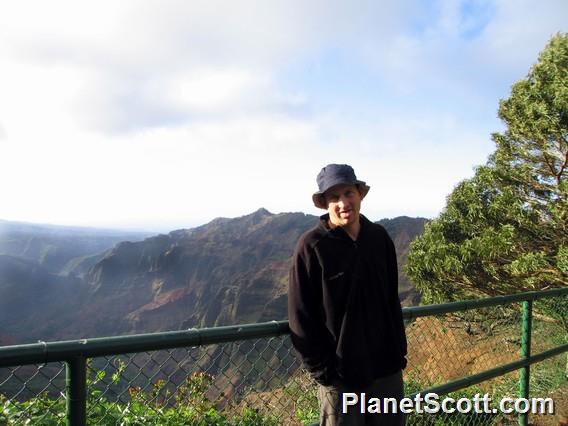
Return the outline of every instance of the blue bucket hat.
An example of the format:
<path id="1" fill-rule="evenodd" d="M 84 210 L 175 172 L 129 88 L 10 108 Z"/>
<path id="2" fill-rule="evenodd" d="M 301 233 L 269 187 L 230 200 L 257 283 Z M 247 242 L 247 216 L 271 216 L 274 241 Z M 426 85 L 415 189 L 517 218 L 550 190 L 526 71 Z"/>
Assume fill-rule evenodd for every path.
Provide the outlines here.
<path id="1" fill-rule="evenodd" d="M 357 185 L 363 199 L 371 188 L 363 181 L 358 180 L 352 167 L 345 164 L 330 164 L 321 169 L 316 179 L 319 189 L 318 191 L 313 194 L 312 199 L 315 206 L 323 209 L 327 209 L 323 195 L 326 191 L 335 186 L 340 184 Z"/>

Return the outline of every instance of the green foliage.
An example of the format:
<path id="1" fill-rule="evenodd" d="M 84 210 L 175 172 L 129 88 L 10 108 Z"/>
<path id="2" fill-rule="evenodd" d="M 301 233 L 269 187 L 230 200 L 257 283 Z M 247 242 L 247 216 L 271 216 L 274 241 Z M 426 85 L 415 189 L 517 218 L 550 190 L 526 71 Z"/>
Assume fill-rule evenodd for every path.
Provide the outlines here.
<path id="1" fill-rule="evenodd" d="M 237 414 L 227 414 L 216 408 L 208 399 L 205 394 L 214 377 L 205 373 L 198 372 L 191 375 L 183 386 L 179 387 L 172 396 L 165 390 L 165 380 L 156 381 L 148 395 L 138 387 L 127 388 L 131 399 L 127 403 L 110 401 L 94 386 L 106 377 L 106 371 L 96 371 L 87 380 L 88 384 L 87 407 L 89 424 L 146 425 L 167 426 L 275 426 L 279 423 L 276 417 L 263 415 L 253 408 L 245 407 Z M 31 424 L 41 426 L 65 425 L 65 402 L 63 398 L 53 399 L 44 393 L 24 402 L 9 400 L 0 393 L 0 425 L 5 426 Z M 117 371 L 112 377 L 112 384 L 117 385 L 125 363 L 119 363 Z M 172 405 L 167 403 L 170 395 L 176 403 Z"/>
<path id="2" fill-rule="evenodd" d="M 440 215 L 426 226 L 424 234 L 412 243 L 406 267 L 407 273 L 422 293 L 424 302 L 433 303 L 487 295 L 505 294 L 568 285 L 568 139 L 568 34 L 557 34 L 550 41 L 525 79 L 514 84 L 509 98 L 500 102 L 499 115 L 507 127 L 505 133 L 492 135 L 497 148 L 485 165 L 477 168 L 474 177 L 460 183 L 448 197 L 446 207 Z"/>
<path id="3" fill-rule="evenodd" d="M 566 246 L 560 246 L 558 250 L 558 252 L 556 256 L 556 266 L 560 271 L 566 275 L 568 275 L 568 247 Z"/>
<path id="4" fill-rule="evenodd" d="M 65 404 L 64 399 L 52 400 L 44 393 L 28 401 L 20 403 L 9 400 L 0 393 L 0 425 L 5 426 L 30 424 L 44 426 L 53 426 L 65 424 Z"/>
<path id="5" fill-rule="evenodd" d="M 319 406 L 317 394 L 317 386 L 307 374 L 304 374 L 289 381 L 285 386 L 283 390 L 285 395 L 295 401 L 295 416 L 303 425 L 310 425 L 318 422 L 319 416 Z"/>

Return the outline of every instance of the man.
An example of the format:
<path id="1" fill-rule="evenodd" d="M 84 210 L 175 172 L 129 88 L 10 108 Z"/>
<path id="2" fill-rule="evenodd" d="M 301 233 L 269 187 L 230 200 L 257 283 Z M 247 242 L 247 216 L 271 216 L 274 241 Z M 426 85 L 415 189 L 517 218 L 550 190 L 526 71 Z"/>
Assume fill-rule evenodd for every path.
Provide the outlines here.
<path id="1" fill-rule="evenodd" d="M 288 310 L 292 341 L 312 376 L 319 384 L 320 424 L 329 425 L 405 424 L 403 415 L 361 413 L 361 406 L 350 406 L 343 412 L 343 393 L 356 393 L 359 397 L 363 391 L 366 398 L 403 398 L 402 370 L 406 365 L 406 339 L 398 290 L 397 267 L 394 244 L 383 227 L 371 222 L 360 213 L 361 202 L 371 188 L 366 183 L 357 179 L 353 169 L 345 164 L 330 164 L 322 169 L 317 178 L 319 189 L 313 196 L 315 206 L 327 210 L 317 225 L 302 236 L 296 246 L 290 273 Z"/>

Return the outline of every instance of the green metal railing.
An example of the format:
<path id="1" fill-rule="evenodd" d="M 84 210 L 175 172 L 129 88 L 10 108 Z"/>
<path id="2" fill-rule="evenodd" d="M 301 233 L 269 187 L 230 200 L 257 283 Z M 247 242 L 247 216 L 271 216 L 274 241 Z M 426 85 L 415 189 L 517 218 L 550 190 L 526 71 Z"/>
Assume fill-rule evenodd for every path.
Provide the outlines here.
<path id="1" fill-rule="evenodd" d="M 568 341 L 564 344 L 531 356 L 531 339 L 532 311 L 533 301 L 539 299 L 564 296 L 568 295 L 568 288 L 536 292 L 529 292 L 512 295 L 495 297 L 477 300 L 456 302 L 437 305 L 430 305 L 406 309 L 406 316 L 403 309 L 403 315 L 406 320 L 409 313 L 413 312 L 415 317 L 433 314 L 449 313 L 478 308 L 502 305 L 514 302 L 522 302 L 522 323 L 520 355 L 521 359 L 474 375 L 447 383 L 439 386 L 433 387 L 417 393 L 424 394 L 431 392 L 442 395 L 474 385 L 495 377 L 520 369 L 519 390 L 518 397 L 529 399 L 529 393 L 530 365 L 558 355 L 568 351 Z M 519 415 L 519 425 L 528 426 L 528 415 L 524 413 Z M 568 308 L 568 304 L 564 306 L 566 315 Z M 564 323 L 568 324 L 568 318 L 564 318 Z"/>
<path id="2" fill-rule="evenodd" d="M 177 348 L 197 348 L 236 342 L 240 344 L 256 339 L 283 338 L 289 334 L 288 321 L 275 321 L 265 323 L 124 336 L 29 344 L 0 347 L 0 368 L 12 367 L 36 364 L 45 365 L 56 362 L 65 362 L 65 424 L 74 426 L 87 424 L 88 410 L 88 391 L 89 359 L 164 350 L 173 350 Z M 530 365 L 550 358 L 568 351 L 568 341 L 533 355 L 531 351 L 531 327 L 533 318 L 533 303 L 538 300 L 558 300 L 565 331 L 567 322 L 566 313 L 568 306 L 568 288 L 543 291 L 434 305 L 403 308 L 403 316 L 406 322 L 411 323 L 421 318 L 444 315 L 514 304 L 522 302 L 522 327 L 520 335 L 520 358 L 473 374 L 420 390 L 410 394 L 434 392 L 443 395 L 495 378 L 516 370 L 521 370 L 518 391 L 520 397 L 529 398 Z M 271 340 L 257 352 L 268 368 L 281 368 L 272 356 L 263 354 L 272 351 L 289 351 L 288 346 L 281 343 L 271 346 Z M 422 339 L 428 342 L 429 336 L 415 331 L 416 341 L 410 342 L 409 359 L 412 355 L 413 347 L 420 348 Z M 209 364 L 221 364 L 220 358 L 232 359 L 224 352 L 217 356 L 210 355 Z M 0 398 L 3 392 L 3 384 L 17 376 L 11 371 L 4 380 L 0 377 Z M 527 425 L 528 415 L 519 415 L 519 424 Z M 166 365 L 161 359 L 154 362 L 156 370 Z M 296 368 L 292 362 L 286 371 L 292 374 Z M 440 322 L 442 330 L 450 324 L 445 320 Z M 259 392 L 254 395 L 262 401 L 264 395 Z M 232 377 L 227 377 L 228 386 L 233 384 Z M 252 353 L 256 343 L 252 343 L 252 349 L 247 348 L 248 353 Z M 244 360 L 234 369 L 243 368 Z M 26 386 L 28 378 L 19 379 Z M 148 374 L 148 381 L 157 376 Z M 507 337 L 508 341 L 514 341 L 514 337 Z M 245 371 L 241 376 L 246 377 L 249 372 Z M 147 363 L 138 368 L 145 369 Z M 169 352 L 170 358 L 175 352 Z M 492 328 L 487 332 L 494 333 Z M 0 412 L 0 425 L 2 420 Z"/>

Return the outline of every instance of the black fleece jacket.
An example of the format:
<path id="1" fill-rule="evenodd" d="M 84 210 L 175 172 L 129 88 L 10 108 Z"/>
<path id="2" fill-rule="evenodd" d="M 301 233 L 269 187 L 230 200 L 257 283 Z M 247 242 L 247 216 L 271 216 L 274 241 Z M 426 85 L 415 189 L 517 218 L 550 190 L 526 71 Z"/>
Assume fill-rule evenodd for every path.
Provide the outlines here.
<path id="1" fill-rule="evenodd" d="M 361 227 L 357 240 L 353 241 L 341 227 L 330 229 L 327 224 L 329 218 L 327 214 L 320 218 L 318 225 L 304 234 L 298 242 L 294 253 L 290 274 L 288 310 L 292 341 L 314 379 L 325 386 L 337 381 L 352 385 L 363 386 L 378 378 L 394 373 L 406 366 L 407 345 L 398 290 L 397 264 L 394 244 L 383 227 L 370 221 L 361 215 L 360 220 Z"/>

